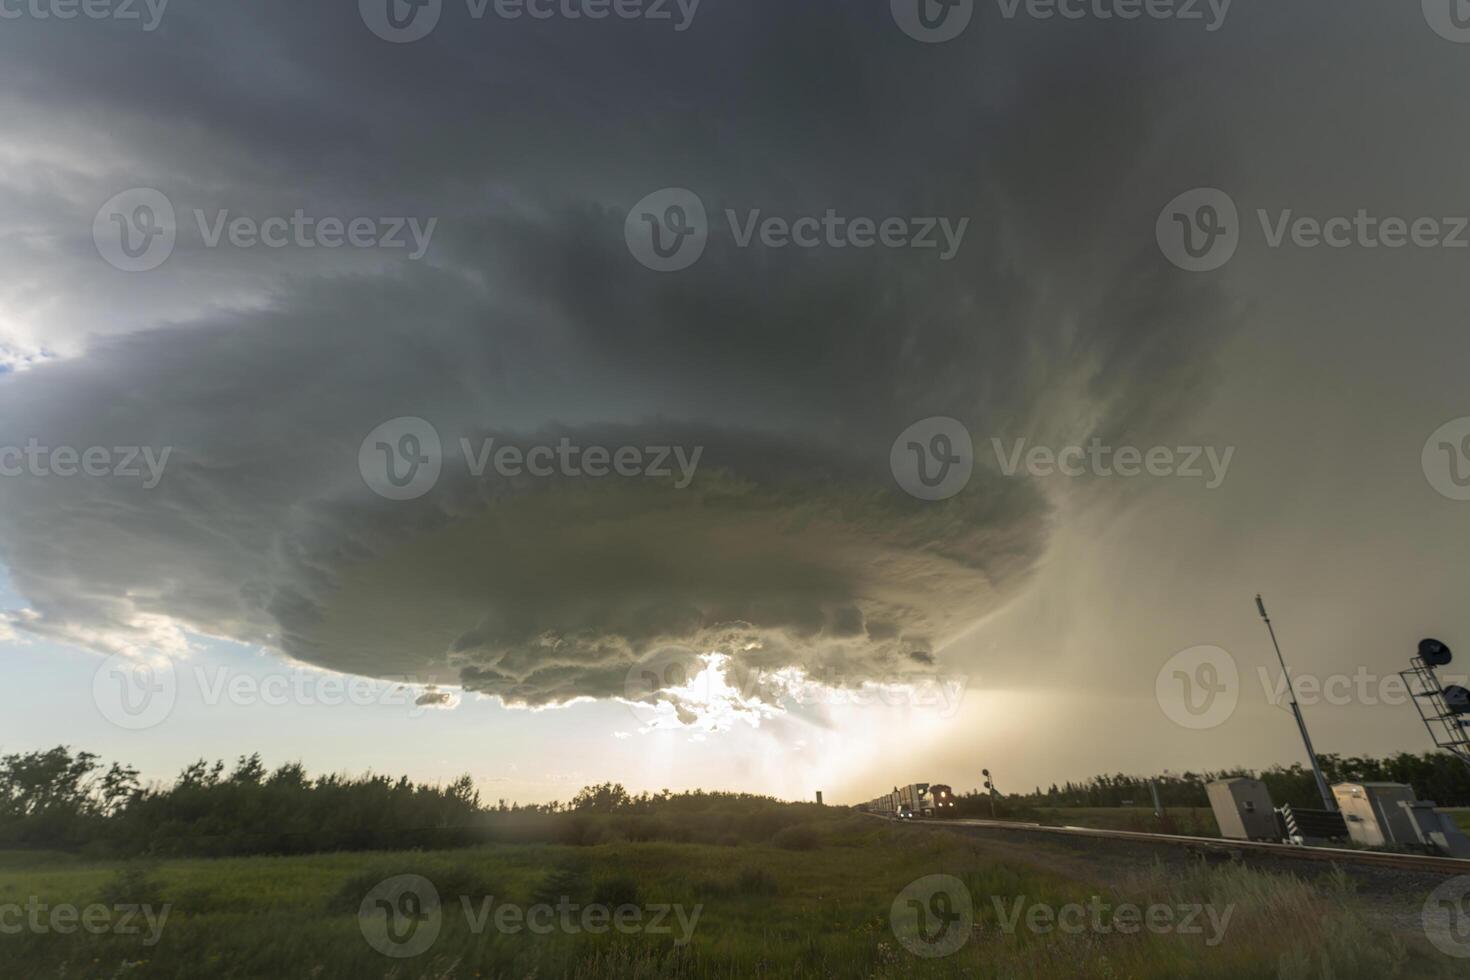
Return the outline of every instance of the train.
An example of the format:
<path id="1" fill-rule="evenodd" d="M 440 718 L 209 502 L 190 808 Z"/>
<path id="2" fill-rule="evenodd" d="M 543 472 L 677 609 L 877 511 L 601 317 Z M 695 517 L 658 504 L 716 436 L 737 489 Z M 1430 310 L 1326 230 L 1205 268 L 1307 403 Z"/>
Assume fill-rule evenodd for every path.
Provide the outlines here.
<path id="1" fill-rule="evenodd" d="M 911 819 L 917 817 L 935 818 L 952 815 L 955 802 L 952 787 L 946 784 L 915 783 L 899 787 L 874 799 L 858 805 L 858 809 L 892 819 Z"/>

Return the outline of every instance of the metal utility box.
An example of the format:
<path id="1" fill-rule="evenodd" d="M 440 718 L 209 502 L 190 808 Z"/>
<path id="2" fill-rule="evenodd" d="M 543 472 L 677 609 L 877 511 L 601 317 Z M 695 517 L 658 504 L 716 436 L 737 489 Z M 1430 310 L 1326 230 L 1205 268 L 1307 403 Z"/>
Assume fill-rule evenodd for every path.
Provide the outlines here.
<path id="1" fill-rule="evenodd" d="M 1452 816 L 1437 809 L 1432 801 L 1420 801 L 1413 803 L 1403 803 L 1399 804 L 1413 822 L 1420 841 L 1429 850 L 1452 857 L 1461 858 L 1470 857 L 1470 841 L 1459 828 Z"/>
<path id="2" fill-rule="evenodd" d="M 1279 840 L 1281 835 L 1280 825 L 1267 787 L 1261 780 L 1240 777 L 1209 782 L 1206 789 L 1222 837 L 1241 840 Z"/>
<path id="3" fill-rule="evenodd" d="M 1340 783 L 1332 787 L 1333 794 L 1346 822 L 1351 840 L 1366 846 L 1379 847 L 1395 845 L 1408 846 L 1420 844 L 1421 838 L 1411 811 L 1400 805 L 1416 803 L 1415 791 L 1407 785 L 1390 783 Z"/>

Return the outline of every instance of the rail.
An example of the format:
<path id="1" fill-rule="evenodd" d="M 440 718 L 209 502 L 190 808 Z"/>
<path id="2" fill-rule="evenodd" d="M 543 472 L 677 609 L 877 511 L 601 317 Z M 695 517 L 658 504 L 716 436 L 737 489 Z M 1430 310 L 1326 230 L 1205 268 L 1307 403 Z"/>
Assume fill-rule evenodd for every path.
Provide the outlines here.
<path id="1" fill-rule="evenodd" d="M 1452 875 L 1470 875 L 1470 860 L 1420 855 L 1207 837 L 1156 834 L 1144 832 L 1112 830 L 969 818 L 911 819 L 903 822 L 941 827 L 970 827 L 1106 839 L 1124 840 L 1211 849 L 1216 851 L 1268 854 L 1294 859 L 1387 867 Z"/>

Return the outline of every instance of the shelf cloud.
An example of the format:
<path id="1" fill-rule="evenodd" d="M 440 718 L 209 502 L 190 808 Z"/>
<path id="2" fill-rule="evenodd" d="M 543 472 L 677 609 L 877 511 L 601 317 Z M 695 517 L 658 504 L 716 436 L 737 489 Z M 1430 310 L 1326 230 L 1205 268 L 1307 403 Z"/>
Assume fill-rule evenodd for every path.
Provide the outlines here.
<path id="1" fill-rule="evenodd" d="M 107 473 L 0 478 L 0 555 L 25 603 L 9 627 L 106 652 L 187 651 L 190 635 L 226 637 L 339 671 L 467 688 L 530 707 L 626 696 L 629 673 L 675 650 L 724 653 L 738 671 L 798 670 L 849 684 L 944 668 L 946 645 L 1022 588 L 1047 546 L 1052 513 L 1044 493 L 986 462 L 989 435 L 1163 437 L 1210 391 L 1213 355 L 1232 325 L 1218 286 L 1169 266 L 1154 245 L 1152 182 L 1189 163 L 1218 171 L 1221 149 L 1181 135 L 1176 101 L 1143 81 L 1176 55 L 1155 31 L 1099 40 L 1087 27 L 1043 57 L 998 37 L 977 39 L 984 56 L 917 43 L 894 28 L 883 3 L 864 13 L 833 3 L 704 6 L 686 32 L 655 31 L 642 24 L 492 24 L 391 46 L 332 6 L 263 3 L 228 11 L 169 10 L 156 32 L 69 40 L 64 53 L 39 31 L 0 39 L 0 99 L 17 120 L 0 175 L 0 255 L 10 272 L 0 291 L 0 410 L 6 446 L 114 451 Z M 474 451 L 492 446 L 678 447 L 699 464 L 684 476 L 474 471 Z M 895 481 L 889 453 L 900 432 L 932 416 L 954 419 L 975 436 L 977 463 L 967 486 L 944 501 L 918 500 Z M 128 273 L 107 265 L 91 241 L 96 208 L 127 188 L 157 189 L 176 216 L 174 250 L 156 270 Z M 708 212 L 703 254 L 685 270 L 653 272 L 628 247 L 629 208 L 660 188 L 686 188 Z M 388 499 L 363 479 L 363 440 L 387 421 L 421 419 L 440 441 L 439 478 L 414 499 Z M 942 250 L 731 234 L 725 215 L 793 224 L 831 213 L 881 229 L 885 220 L 969 222 Z M 200 234 L 229 214 L 258 226 L 300 214 L 313 223 L 370 221 L 377 236 L 361 248 L 294 237 L 282 247 Z M 114 471 L 128 449 L 169 453 L 155 486 Z M 380 247 L 391 218 L 436 228 L 421 250 Z"/>

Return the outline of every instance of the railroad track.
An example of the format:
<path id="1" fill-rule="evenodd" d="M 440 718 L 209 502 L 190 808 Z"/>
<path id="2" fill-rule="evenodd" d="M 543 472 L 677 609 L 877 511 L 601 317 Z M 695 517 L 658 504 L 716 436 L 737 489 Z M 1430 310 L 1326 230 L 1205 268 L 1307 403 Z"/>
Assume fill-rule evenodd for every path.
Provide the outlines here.
<path id="1" fill-rule="evenodd" d="M 1224 854 L 1262 854 L 1290 859 L 1383 867 L 1448 875 L 1470 875 L 1470 860 L 1463 859 L 1338 848 L 1273 843 L 1064 826 L 1058 827 L 1037 824 L 994 820 L 957 818 L 953 819 L 913 819 L 902 822 L 943 827 L 971 827 L 1019 832 L 1133 841 L 1177 846 Z"/>

